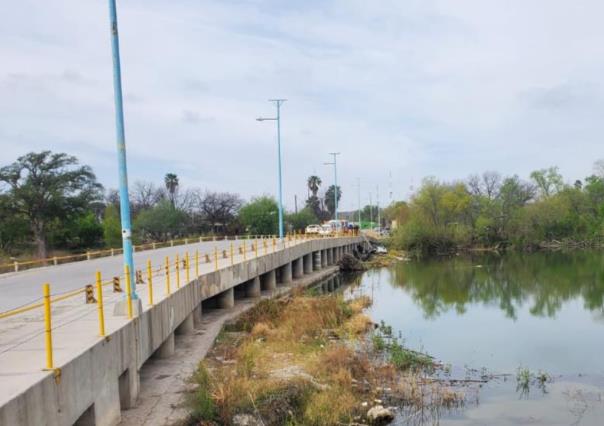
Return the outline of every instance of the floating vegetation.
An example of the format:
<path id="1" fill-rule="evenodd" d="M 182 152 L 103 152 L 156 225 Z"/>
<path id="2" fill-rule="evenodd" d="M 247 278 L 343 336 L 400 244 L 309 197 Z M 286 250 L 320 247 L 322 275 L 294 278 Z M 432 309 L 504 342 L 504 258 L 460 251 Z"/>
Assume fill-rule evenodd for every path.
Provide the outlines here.
<path id="1" fill-rule="evenodd" d="M 547 383 L 551 382 L 552 378 L 549 374 L 540 370 L 535 373 L 524 367 L 519 367 L 516 374 L 516 392 L 519 393 L 520 398 L 528 398 L 531 387 L 535 387 L 540 390 L 543 395 L 547 393 Z"/>

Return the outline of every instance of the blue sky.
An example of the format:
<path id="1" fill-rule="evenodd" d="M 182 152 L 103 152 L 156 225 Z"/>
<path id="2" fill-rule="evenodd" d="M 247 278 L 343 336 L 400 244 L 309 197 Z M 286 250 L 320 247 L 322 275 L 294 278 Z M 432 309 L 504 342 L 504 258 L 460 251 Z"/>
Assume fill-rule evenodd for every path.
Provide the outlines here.
<path id="1" fill-rule="evenodd" d="M 403 198 L 428 174 L 448 181 L 488 170 L 525 177 L 535 169 L 557 164 L 568 182 L 587 175 L 595 159 L 602 158 L 604 49 L 603 2 L 594 1 L 397 1 L 393 0 L 269 1 L 122 0 L 118 1 L 130 179 L 161 181 L 165 172 L 177 172 L 184 186 L 238 192 L 245 196 L 276 192 L 276 141 L 272 122 L 257 123 L 254 118 L 275 113 L 267 98 L 287 97 L 283 110 L 284 191 L 288 208 L 293 208 L 293 196 L 306 197 L 305 178 L 314 172 L 331 184 L 332 170 L 323 164 L 331 151 L 339 151 L 339 179 L 343 189 L 343 209 L 356 208 L 356 178 L 360 176 L 363 203 L 379 184 L 382 202 L 389 200 L 390 181 L 394 199 Z M 3 165 L 28 151 L 46 149 L 73 153 L 92 166 L 106 187 L 116 186 L 114 118 L 107 3 L 103 1 L 54 0 L 50 2 L 25 0 L 0 4 L 3 22 L 0 32 L 0 143 Z"/>

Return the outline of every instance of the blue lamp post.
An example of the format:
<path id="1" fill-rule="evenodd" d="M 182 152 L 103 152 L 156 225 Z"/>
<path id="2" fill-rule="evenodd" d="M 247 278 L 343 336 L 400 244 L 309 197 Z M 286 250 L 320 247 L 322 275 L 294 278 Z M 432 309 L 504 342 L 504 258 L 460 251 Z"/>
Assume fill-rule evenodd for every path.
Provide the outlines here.
<path id="1" fill-rule="evenodd" d="M 338 220 L 338 194 L 337 171 L 337 155 L 341 155 L 340 154 L 339 152 L 335 152 L 331 153 L 328 153 L 333 156 L 333 162 L 325 163 L 323 164 L 328 165 L 333 165 L 334 169 L 334 220 Z"/>
<path id="2" fill-rule="evenodd" d="M 276 117 L 268 118 L 262 118 L 264 117 L 257 118 L 257 121 L 276 121 L 277 125 L 278 165 L 278 211 L 279 233 L 279 238 L 282 239 L 284 235 L 283 210 L 282 195 L 282 171 L 281 148 L 280 125 L 280 108 L 283 103 L 287 99 L 270 99 L 269 102 L 275 103 L 277 109 L 277 113 Z"/>
<path id="3" fill-rule="evenodd" d="M 131 292 L 132 299 L 138 299 L 134 274 L 133 250 L 132 245 L 131 230 L 130 209 L 128 192 L 127 171 L 125 139 L 121 78 L 118 26 L 115 0 L 109 0 L 109 9 L 112 51 L 113 67 L 113 79 L 116 126 L 116 132 L 119 178 L 120 212 L 121 220 L 124 265 L 128 266 L 130 274 Z"/>

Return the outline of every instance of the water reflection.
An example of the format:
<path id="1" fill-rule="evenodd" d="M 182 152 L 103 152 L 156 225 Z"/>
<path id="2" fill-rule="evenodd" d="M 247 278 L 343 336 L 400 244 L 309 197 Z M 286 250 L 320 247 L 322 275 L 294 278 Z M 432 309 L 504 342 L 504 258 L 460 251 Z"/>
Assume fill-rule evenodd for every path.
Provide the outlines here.
<path id="1" fill-rule="evenodd" d="M 470 304 L 481 303 L 490 306 L 498 306 L 508 318 L 516 319 L 518 310 L 528 304 L 528 310 L 533 316 L 554 317 L 564 302 L 581 297 L 585 309 L 592 311 L 595 319 L 604 320 L 603 302 L 604 298 L 604 272 L 602 266 L 602 254 L 597 252 L 581 251 L 572 253 L 537 253 L 528 255 L 515 253 L 500 256 L 492 254 L 477 256 L 456 257 L 449 260 L 433 260 L 420 262 L 400 263 L 391 269 L 393 284 L 404 288 L 422 309 L 427 318 L 434 318 L 453 309 L 459 314 L 464 314 Z"/>

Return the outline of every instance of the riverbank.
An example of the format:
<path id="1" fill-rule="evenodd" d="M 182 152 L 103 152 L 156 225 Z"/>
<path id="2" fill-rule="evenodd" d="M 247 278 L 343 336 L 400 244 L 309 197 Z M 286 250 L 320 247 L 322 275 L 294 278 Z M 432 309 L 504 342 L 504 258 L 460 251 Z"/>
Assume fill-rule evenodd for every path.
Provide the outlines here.
<path id="1" fill-rule="evenodd" d="M 305 288 L 335 274 L 338 270 L 338 266 L 330 266 L 300 278 L 289 285 L 278 286 L 274 291 L 263 291 L 259 298 L 237 300 L 234 307 L 230 309 L 212 309 L 203 312 L 201 325 L 194 332 L 175 336 L 175 354 L 167 359 L 152 358 L 140 369 L 140 392 L 136 407 L 123 411 L 120 426 L 158 426 L 186 424 L 191 419 L 186 397 L 196 388 L 189 380 L 198 367 L 200 360 L 204 358 L 212 348 L 225 324 L 235 320 L 264 299 L 284 297 L 296 288 Z"/>
<path id="2" fill-rule="evenodd" d="M 465 391 L 445 380 L 440 380 L 434 375 L 447 369 L 427 355 L 406 349 L 392 334 L 392 329 L 386 324 L 375 325 L 363 311 L 372 303 L 366 295 L 346 301 L 342 295 L 311 296 L 299 293 L 286 299 L 263 301 L 243 315 L 220 334 L 215 345 L 192 377 L 191 385 L 197 389 L 188 396 L 191 415 L 188 424 L 215 425 L 227 424 L 246 425 L 265 425 L 300 424 L 310 425 L 379 424 L 424 410 L 436 410 L 464 405 Z"/>

